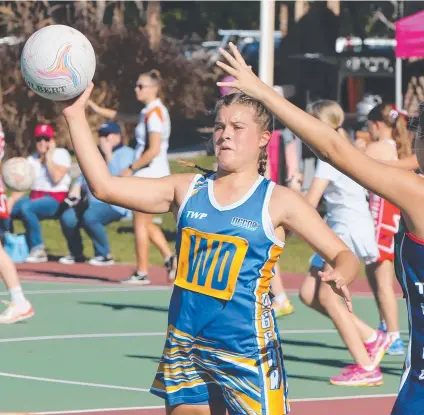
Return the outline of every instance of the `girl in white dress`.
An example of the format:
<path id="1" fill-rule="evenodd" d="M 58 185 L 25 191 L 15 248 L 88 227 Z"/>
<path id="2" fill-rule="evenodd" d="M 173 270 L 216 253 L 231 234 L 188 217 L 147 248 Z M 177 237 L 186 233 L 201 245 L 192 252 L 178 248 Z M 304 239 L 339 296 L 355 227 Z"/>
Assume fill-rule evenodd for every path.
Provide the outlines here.
<path id="1" fill-rule="evenodd" d="M 125 114 L 112 110 L 100 107 L 90 100 L 88 104 L 95 112 L 108 118 L 128 122 L 137 122 L 135 133 L 137 142 L 135 159 L 131 166 L 122 172 L 120 176 L 131 176 L 151 178 L 161 178 L 170 174 L 167 153 L 171 128 L 169 113 L 163 102 L 162 93 L 163 81 L 158 70 L 152 70 L 140 75 L 135 86 L 136 99 L 146 105 L 139 115 Z M 163 257 L 168 273 L 169 280 L 175 279 L 176 260 L 161 229 L 152 222 L 153 215 L 146 213 L 134 212 L 134 222 L 137 268 L 133 275 L 122 282 L 130 284 L 144 285 L 150 283 L 148 276 L 148 253 L 150 240 L 159 249 Z"/>

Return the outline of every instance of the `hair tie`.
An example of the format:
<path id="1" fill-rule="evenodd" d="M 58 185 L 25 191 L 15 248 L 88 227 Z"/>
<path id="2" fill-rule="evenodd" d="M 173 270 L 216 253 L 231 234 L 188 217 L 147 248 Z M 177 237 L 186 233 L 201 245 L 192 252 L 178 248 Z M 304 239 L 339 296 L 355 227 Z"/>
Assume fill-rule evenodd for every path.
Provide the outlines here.
<path id="1" fill-rule="evenodd" d="M 400 116 L 404 117 L 406 119 L 408 115 L 407 111 L 396 108 L 398 107 L 394 104 L 392 104 L 392 109 L 389 113 L 389 116 L 393 119 L 395 120 Z"/>

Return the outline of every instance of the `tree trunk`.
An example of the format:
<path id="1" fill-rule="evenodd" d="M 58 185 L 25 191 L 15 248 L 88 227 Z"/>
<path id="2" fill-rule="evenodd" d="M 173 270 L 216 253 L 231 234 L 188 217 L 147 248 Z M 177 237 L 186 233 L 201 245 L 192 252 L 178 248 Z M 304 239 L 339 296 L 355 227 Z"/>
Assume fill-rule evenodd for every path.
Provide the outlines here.
<path id="1" fill-rule="evenodd" d="M 155 49 L 159 46 L 161 38 L 162 29 L 161 18 L 161 14 L 160 1 L 154 0 L 148 1 L 147 10 L 147 22 L 146 29 L 149 37 L 149 41 L 151 49 Z"/>

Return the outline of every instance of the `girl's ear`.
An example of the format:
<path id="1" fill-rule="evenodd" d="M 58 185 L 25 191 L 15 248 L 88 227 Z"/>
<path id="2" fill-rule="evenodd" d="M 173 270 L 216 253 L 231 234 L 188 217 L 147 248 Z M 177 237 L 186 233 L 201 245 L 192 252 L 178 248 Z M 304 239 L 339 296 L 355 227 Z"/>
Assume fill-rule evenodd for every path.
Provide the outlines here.
<path id="1" fill-rule="evenodd" d="M 267 146 L 271 138 L 272 133 L 270 131 L 266 131 L 261 134 L 261 135 L 259 143 L 259 147 L 262 147 Z"/>

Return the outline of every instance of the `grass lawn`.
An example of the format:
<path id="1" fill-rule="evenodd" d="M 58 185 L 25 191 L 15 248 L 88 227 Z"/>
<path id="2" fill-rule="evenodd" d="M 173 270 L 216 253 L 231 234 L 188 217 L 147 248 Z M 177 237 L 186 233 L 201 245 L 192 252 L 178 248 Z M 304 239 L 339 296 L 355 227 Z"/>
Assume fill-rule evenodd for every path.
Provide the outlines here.
<path id="1" fill-rule="evenodd" d="M 112 253 L 116 261 L 123 263 L 134 263 L 135 261 L 133 225 L 131 221 L 122 221 L 110 224 L 107 228 L 108 235 L 111 246 Z M 290 236 L 287 240 L 286 248 L 280 260 L 280 264 L 283 272 L 294 272 L 303 273 L 307 271 L 308 267 L 308 261 L 312 253 L 312 249 L 296 236 Z M 61 231 L 59 222 L 52 220 L 42 221 L 43 234 L 45 242 L 49 255 L 56 257 L 67 255 L 68 253 L 65 239 Z M 171 213 L 162 215 L 163 221 L 162 227 L 170 243 L 173 245 L 175 241 L 175 222 Z M 160 253 L 155 247 L 151 246 L 150 251 L 150 263 L 156 265 L 162 264 L 162 259 Z M 212 168 L 214 157 L 202 156 L 195 159 L 195 162 L 199 165 L 206 168 Z M 93 251 L 91 242 L 83 230 L 82 232 L 86 257 L 93 257 Z M 170 161 L 172 173 L 185 172 L 190 172 L 194 170 L 180 166 L 176 161 Z M 21 221 L 15 221 L 15 232 L 19 233 L 24 231 Z"/>

